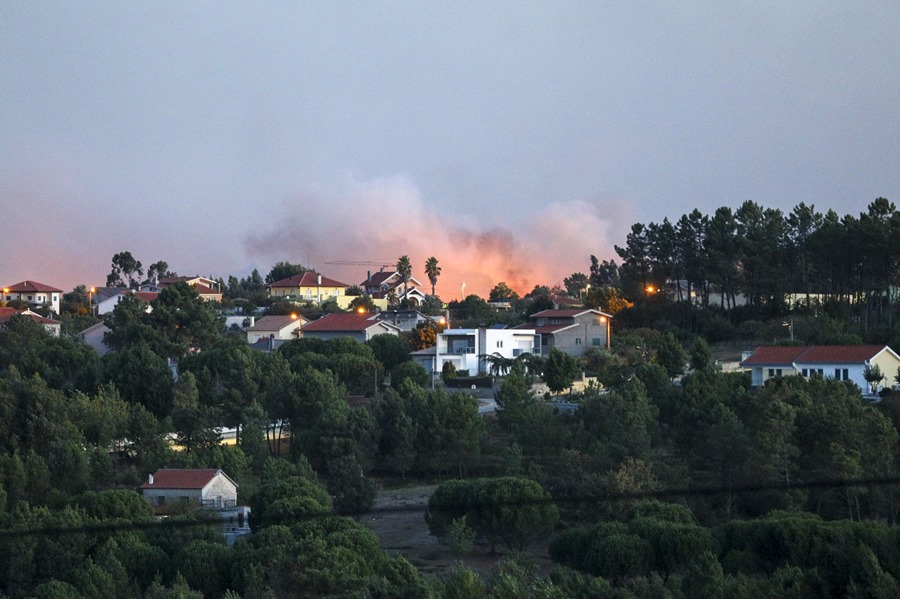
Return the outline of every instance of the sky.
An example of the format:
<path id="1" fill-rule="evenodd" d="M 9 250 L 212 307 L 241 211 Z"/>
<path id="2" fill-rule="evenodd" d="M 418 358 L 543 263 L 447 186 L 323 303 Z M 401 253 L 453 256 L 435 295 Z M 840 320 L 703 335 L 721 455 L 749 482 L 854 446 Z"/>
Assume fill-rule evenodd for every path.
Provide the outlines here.
<path id="1" fill-rule="evenodd" d="M 0 285 L 31 279 L 68 290 L 79 284 L 103 285 L 114 253 L 128 250 L 146 266 L 162 259 L 181 275 L 245 276 L 255 267 L 264 275 L 278 260 L 304 264 L 350 285 L 407 254 L 421 282 L 426 258 L 434 255 L 443 269 L 436 292 L 446 301 L 476 292 L 484 297 L 499 280 L 524 293 L 537 284 L 557 284 L 572 272 L 588 272 L 591 255 L 612 260 L 632 224 L 675 220 L 696 208 L 705 214 L 749 200 L 788 212 L 801 201 L 842 215 L 862 213 L 876 197 L 900 200 L 900 4 L 894 1 L 838 2 L 506 2 L 61 2 L 0 2 Z"/>

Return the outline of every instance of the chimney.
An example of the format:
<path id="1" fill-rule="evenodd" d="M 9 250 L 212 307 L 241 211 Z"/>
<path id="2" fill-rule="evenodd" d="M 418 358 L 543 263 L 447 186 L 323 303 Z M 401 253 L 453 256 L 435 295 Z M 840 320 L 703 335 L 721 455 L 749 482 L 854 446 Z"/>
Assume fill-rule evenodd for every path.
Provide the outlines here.
<path id="1" fill-rule="evenodd" d="M 149 485 L 153 485 L 154 483 L 154 477 L 152 473 L 150 474 L 148 474 L 148 483 Z"/>

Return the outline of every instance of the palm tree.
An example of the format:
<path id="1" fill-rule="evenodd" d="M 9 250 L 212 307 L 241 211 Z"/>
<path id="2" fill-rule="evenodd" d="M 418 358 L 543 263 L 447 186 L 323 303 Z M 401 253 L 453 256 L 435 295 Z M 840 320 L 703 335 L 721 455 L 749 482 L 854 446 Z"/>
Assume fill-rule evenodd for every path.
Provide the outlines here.
<path id="1" fill-rule="evenodd" d="M 425 272 L 432 286 L 432 296 L 435 296 L 435 289 L 438 277 L 441 273 L 441 268 L 438 264 L 438 260 L 434 257 L 427 258 L 425 265 Z"/>
<path id="2" fill-rule="evenodd" d="M 403 283 L 403 291 L 404 295 L 408 289 L 408 282 L 412 272 L 412 266 L 408 255 L 402 255 L 399 259 L 396 265 L 397 272 L 400 276 Z"/>

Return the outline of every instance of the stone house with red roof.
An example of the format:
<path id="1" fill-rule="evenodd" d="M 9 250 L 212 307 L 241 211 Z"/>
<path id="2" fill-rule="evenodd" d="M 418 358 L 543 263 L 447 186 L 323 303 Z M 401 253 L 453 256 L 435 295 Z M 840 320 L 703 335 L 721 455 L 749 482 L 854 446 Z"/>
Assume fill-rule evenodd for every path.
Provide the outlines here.
<path id="1" fill-rule="evenodd" d="M 24 302 L 33 307 L 47 307 L 57 315 L 60 311 L 60 305 L 62 290 L 56 288 L 36 281 L 27 280 L 9 286 L 3 287 L 3 299 L 5 303 L 14 300 L 19 300 Z"/>
<path id="2" fill-rule="evenodd" d="M 554 347 L 572 356 L 580 356 L 590 348 L 608 348 L 610 344 L 611 322 L 612 316 L 599 310 L 593 309 L 582 308 L 578 309 L 558 309 L 544 310 L 529 316 L 529 322 L 514 328 L 534 329 L 541 338 L 541 354 L 547 356 Z"/>
<path id="3" fill-rule="evenodd" d="M 834 346 L 763 346 L 746 355 L 741 363 L 742 367 L 751 371 L 751 384 L 755 386 L 763 385 L 768 379 L 783 376 L 802 376 L 807 378 L 815 375 L 854 383 L 865 393 L 872 393 L 876 390 L 865 380 L 864 373 L 867 367 L 877 366 L 885 378 L 876 386 L 894 386 L 894 378 L 900 367 L 900 356 L 886 345 L 836 345 Z"/>
<path id="4" fill-rule="evenodd" d="M 237 484 L 220 469 L 160 469 L 148 476 L 148 480 L 140 486 L 140 492 L 153 508 L 156 514 L 162 516 L 171 513 L 172 508 L 180 508 L 186 504 L 216 512 L 223 521 L 223 531 L 228 545 L 232 544 L 238 538 L 250 533 L 249 521 L 250 507 L 237 504 Z"/>
<path id="5" fill-rule="evenodd" d="M 155 506 L 161 506 L 186 500 L 202 507 L 228 507 L 237 505 L 237 484 L 221 470 L 215 469 L 161 469 L 148 476 L 148 480 L 141 485 L 140 490 L 145 499 Z"/>
<path id="6" fill-rule="evenodd" d="M 334 313 L 328 314 L 315 321 L 309 323 L 302 327 L 301 331 L 303 337 L 311 337 L 325 340 L 342 337 L 351 337 L 360 342 L 365 342 L 377 335 L 384 334 L 399 335 L 400 329 L 392 324 L 379 320 L 374 314 L 352 312 L 354 313 Z"/>

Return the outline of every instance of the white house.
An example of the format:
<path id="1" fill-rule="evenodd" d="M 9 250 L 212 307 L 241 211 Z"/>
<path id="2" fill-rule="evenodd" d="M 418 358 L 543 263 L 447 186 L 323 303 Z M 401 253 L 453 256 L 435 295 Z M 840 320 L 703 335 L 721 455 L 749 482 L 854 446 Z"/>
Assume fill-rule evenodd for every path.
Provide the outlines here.
<path id="1" fill-rule="evenodd" d="M 885 378 L 877 386 L 892 385 L 900 363 L 900 356 L 886 345 L 842 345 L 838 346 L 787 346 L 764 346 L 758 348 L 744 358 L 740 366 L 751 370 L 751 381 L 754 386 L 762 385 L 771 377 L 796 375 L 807 377 L 815 375 L 838 380 L 851 381 L 866 393 L 874 392 L 870 384 L 865 380 L 864 373 L 867 367 L 877 366 Z"/>
<path id="2" fill-rule="evenodd" d="M 62 290 L 56 288 L 36 281 L 27 280 L 22 282 L 2 288 L 4 301 L 19 300 L 24 302 L 33 307 L 48 307 L 55 313 L 59 315 Z"/>
<path id="3" fill-rule="evenodd" d="M 61 333 L 61 322 L 40 315 L 27 309 L 23 310 L 7 307 L 0 307 L 0 328 L 3 328 L 10 319 L 15 316 L 20 316 L 31 320 L 36 323 L 41 325 L 53 336 L 59 337 Z"/>
<path id="4" fill-rule="evenodd" d="M 127 297 L 132 295 L 139 298 L 147 304 L 146 312 L 152 312 L 151 302 L 158 297 L 158 292 L 136 291 L 126 288 L 99 288 L 95 293 L 93 299 L 94 313 L 98 315 L 103 315 L 111 312 L 115 309 L 116 305 Z"/>
<path id="5" fill-rule="evenodd" d="M 289 314 L 287 315 L 271 315 L 263 317 L 258 320 L 251 326 L 244 330 L 249 344 L 253 344 L 262 339 L 268 339 L 287 340 L 299 338 L 301 327 L 310 321 L 297 314 Z"/>
<path id="6" fill-rule="evenodd" d="M 513 359 L 527 353 L 541 355 L 541 338 L 534 329 L 478 328 L 476 329 L 448 329 L 438 334 L 436 347 L 414 353 L 414 359 L 429 371 L 440 372 L 446 362 L 452 363 L 456 370 L 467 370 L 471 376 L 490 370 L 488 357 L 492 356 Z"/>

